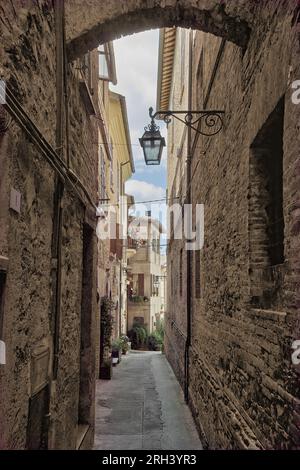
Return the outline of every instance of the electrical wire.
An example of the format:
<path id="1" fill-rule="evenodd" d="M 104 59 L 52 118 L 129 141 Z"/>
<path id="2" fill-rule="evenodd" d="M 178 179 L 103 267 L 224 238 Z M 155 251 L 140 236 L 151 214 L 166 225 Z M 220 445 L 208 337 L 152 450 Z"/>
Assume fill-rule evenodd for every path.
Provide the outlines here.
<path id="1" fill-rule="evenodd" d="M 8 87 L 4 87 L 0 82 L 0 86 L 6 97 L 6 102 L 2 105 L 16 121 L 40 150 L 52 168 L 58 173 L 62 180 L 67 182 L 71 187 L 81 202 L 86 206 L 86 202 L 82 197 L 78 189 L 78 185 L 81 191 L 83 192 L 87 200 L 96 211 L 97 207 L 87 190 L 76 174 L 69 168 L 43 136 L 41 132 L 27 114 L 23 107 L 18 102 Z M 77 180 L 75 185 L 73 179 Z"/>

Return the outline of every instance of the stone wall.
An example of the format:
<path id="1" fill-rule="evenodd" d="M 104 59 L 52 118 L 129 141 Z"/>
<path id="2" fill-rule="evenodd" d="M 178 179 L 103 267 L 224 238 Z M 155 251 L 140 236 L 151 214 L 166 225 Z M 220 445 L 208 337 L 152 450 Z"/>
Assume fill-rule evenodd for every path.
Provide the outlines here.
<path id="1" fill-rule="evenodd" d="M 55 216 L 54 197 L 56 185 L 55 173 L 27 132 L 23 132 L 13 118 L 7 133 L 0 137 L 1 196 L 1 229 L 0 254 L 9 258 L 6 284 L 3 333 L 7 351 L 7 362 L 0 370 L 1 397 L 0 402 L 0 448 L 23 449 L 28 445 L 27 429 L 30 403 L 47 382 L 50 389 L 50 402 L 46 404 L 45 414 L 50 411 L 49 425 L 44 422 L 50 448 L 75 448 L 78 444 L 78 417 L 80 370 L 80 354 L 82 282 L 83 226 L 90 206 L 77 196 L 70 186 L 66 184 L 61 204 L 62 212 L 61 235 L 61 271 L 53 257 L 54 220 Z M 77 63 L 67 66 L 65 72 L 60 64 L 63 41 L 58 31 L 59 20 L 51 1 L 27 2 L 1 2 L 1 53 L 0 72 L 9 89 L 49 143 L 81 181 L 93 201 L 97 202 L 97 146 L 90 145 L 97 142 L 96 124 L 88 114 L 79 92 L 79 72 Z M 93 417 L 93 402 L 94 352 L 92 343 L 85 351 L 89 358 L 90 387 L 85 392 L 90 408 L 90 415 L 86 421 L 90 427 L 84 447 L 92 445 Z M 21 192 L 21 209 L 20 214 L 9 209 L 9 202 L 11 187 Z M 57 275 L 60 270 L 60 317 L 56 320 L 53 308 Z M 58 367 L 57 376 L 53 378 L 54 362 L 54 340 L 56 327 L 58 331 Z M 93 311 L 96 309 L 96 276 L 91 278 Z M 88 330 L 93 331 L 94 324 L 83 325 Z M 64 95 L 68 104 L 68 109 L 64 103 Z"/>
<path id="2" fill-rule="evenodd" d="M 198 86 L 202 87 L 207 109 L 225 109 L 225 123 L 223 131 L 215 138 L 199 138 L 194 151 L 192 165 L 192 203 L 205 203 L 205 243 L 200 255 L 200 298 L 195 297 L 195 253 L 192 253 L 192 334 L 190 352 L 189 382 L 190 404 L 199 427 L 210 448 L 247 449 L 251 448 L 292 449 L 299 448 L 299 368 L 293 365 L 291 359 L 293 340 L 299 336 L 299 187 L 299 130 L 300 108 L 291 103 L 291 82 L 299 78 L 299 24 L 292 27 L 293 13 L 279 1 L 261 7 L 246 50 L 202 33 L 196 33 L 193 54 L 193 108 L 203 107 L 203 101 L 199 102 Z M 251 243 L 251 222 L 251 197 L 255 183 L 251 169 L 253 154 L 251 147 L 257 136 L 282 98 L 284 103 L 283 164 L 284 263 L 272 271 L 260 271 L 259 278 L 250 270 L 254 247 Z M 184 384 L 184 342 L 171 319 L 168 323 L 166 351 L 169 359 Z M 265 283 L 274 289 L 268 306 L 253 303 L 253 287 L 260 285 L 263 291 Z M 178 310 L 179 297 L 169 297 L 168 315 L 186 316 L 185 308 Z M 167 269 L 179 269 L 178 247 L 170 250 Z M 204 57 L 203 84 L 197 82 L 197 70 L 201 50 Z M 218 59 L 215 76 L 212 82 L 213 70 Z M 280 278 L 280 296 L 276 286 Z M 259 230 L 256 236 L 264 236 Z"/>

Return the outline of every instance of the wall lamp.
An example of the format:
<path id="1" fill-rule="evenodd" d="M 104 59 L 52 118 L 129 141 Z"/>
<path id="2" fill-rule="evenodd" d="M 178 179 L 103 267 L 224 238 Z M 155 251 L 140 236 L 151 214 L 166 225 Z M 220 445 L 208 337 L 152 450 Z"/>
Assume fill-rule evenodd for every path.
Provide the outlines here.
<path id="1" fill-rule="evenodd" d="M 171 122 L 172 118 L 174 118 L 191 128 L 197 133 L 208 137 L 213 136 L 219 133 L 223 127 L 223 119 L 224 111 L 215 110 L 205 111 L 207 110 L 197 111 L 158 111 L 153 114 L 153 108 L 149 107 L 149 115 L 151 119 L 151 123 L 145 127 L 145 131 L 143 135 L 139 140 L 140 144 L 143 149 L 144 157 L 146 165 L 160 165 L 163 148 L 166 145 L 165 140 L 161 135 L 159 128 L 154 121 L 157 116 L 161 117 L 167 125 Z"/>

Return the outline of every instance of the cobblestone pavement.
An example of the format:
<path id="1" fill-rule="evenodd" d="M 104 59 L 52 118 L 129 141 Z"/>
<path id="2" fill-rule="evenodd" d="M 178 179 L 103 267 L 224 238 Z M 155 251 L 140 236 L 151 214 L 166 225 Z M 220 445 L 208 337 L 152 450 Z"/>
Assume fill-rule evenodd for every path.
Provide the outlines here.
<path id="1" fill-rule="evenodd" d="M 132 351 L 127 356 L 123 356 L 120 364 L 113 369 L 113 378 L 109 381 L 99 380 L 97 384 L 96 401 L 96 416 L 95 449 L 116 450 L 140 449 L 155 450 L 194 450 L 202 448 L 190 411 L 184 401 L 183 394 L 171 368 L 163 354 L 155 352 L 138 352 Z"/>

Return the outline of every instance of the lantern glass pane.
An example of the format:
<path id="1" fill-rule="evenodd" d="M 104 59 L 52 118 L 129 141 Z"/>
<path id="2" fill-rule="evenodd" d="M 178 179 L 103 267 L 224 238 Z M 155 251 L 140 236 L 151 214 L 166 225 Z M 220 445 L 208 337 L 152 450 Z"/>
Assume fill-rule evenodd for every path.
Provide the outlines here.
<path id="1" fill-rule="evenodd" d="M 147 161 L 157 161 L 159 157 L 160 149 L 160 140 L 145 140 L 144 142 L 144 146 L 145 156 Z"/>

